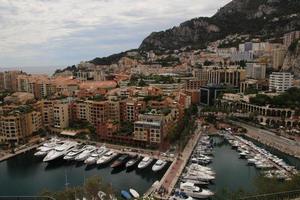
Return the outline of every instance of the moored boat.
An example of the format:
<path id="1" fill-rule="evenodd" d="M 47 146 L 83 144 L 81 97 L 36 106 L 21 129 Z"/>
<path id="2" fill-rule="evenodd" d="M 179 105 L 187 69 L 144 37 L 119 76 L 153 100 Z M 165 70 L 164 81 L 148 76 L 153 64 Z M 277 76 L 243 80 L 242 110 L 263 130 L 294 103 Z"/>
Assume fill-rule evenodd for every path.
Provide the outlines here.
<path id="1" fill-rule="evenodd" d="M 124 190 L 121 191 L 121 196 L 127 200 L 131 199 L 132 197 L 129 192 L 128 192 Z"/>
<path id="2" fill-rule="evenodd" d="M 163 160 L 157 160 L 155 164 L 152 166 L 152 170 L 155 172 L 160 170 L 164 168 L 166 166 L 167 162 Z"/>
<path id="3" fill-rule="evenodd" d="M 153 160 L 152 158 L 148 157 L 144 157 L 140 163 L 139 163 L 138 167 L 139 169 L 143 169 L 149 166 Z"/>
<path id="4" fill-rule="evenodd" d="M 118 159 L 114 161 L 111 165 L 112 168 L 117 168 L 123 166 L 124 166 L 127 161 L 129 157 L 127 154 L 122 154 L 124 155 L 121 155 Z"/>
<path id="5" fill-rule="evenodd" d="M 132 189 L 129 189 L 130 194 L 135 198 L 139 198 L 140 197 L 139 193 L 135 190 L 131 188 Z"/>

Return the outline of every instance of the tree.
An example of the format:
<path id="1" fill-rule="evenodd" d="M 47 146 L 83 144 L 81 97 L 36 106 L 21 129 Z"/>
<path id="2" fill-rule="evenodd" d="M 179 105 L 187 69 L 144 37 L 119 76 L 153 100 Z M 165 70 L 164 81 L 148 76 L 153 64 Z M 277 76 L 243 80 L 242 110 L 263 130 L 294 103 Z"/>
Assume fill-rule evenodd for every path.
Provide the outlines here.
<path id="1" fill-rule="evenodd" d="M 82 199 L 84 196 L 88 199 L 98 199 L 98 192 L 101 191 L 106 195 L 103 196 L 103 200 L 109 200 L 114 199 L 110 197 L 114 197 L 116 196 L 116 192 L 112 189 L 111 185 L 105 184 L 103 182 L 100 177 L 96 176 L 90 178 L 88 178 L 83 186 L 77 187 L 68 187 L 61 191 L 55 192 L 44 190 L 39 194 L 42 196 L 47 196 L 55 198 L 57 200 L 73 200 L 77 198 Z"/>

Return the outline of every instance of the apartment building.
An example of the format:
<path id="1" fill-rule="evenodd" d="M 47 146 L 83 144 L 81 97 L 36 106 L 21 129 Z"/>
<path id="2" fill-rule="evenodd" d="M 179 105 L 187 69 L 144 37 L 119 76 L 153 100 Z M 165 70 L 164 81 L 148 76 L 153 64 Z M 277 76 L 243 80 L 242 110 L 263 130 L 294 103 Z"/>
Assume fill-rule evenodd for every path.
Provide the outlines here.
<path id="1" fill-rule="evenodd" d="M 53 127 L 57 129 L 64 129 L 69 127 L 69 105 L 67 102 L 59 101 L 55 101 L 53 105 Z"/>
<path id="2" fill-rule="evenodd" d="M 209 71 L 204 69 L 194 69 L 192 73 L 194 78 L 197 80 L 202 81 L 206 81 L 207 83 L 209 75 Z"/>
<path id="3" fill-rule="evenodd" d="M 39 131 L 43 126 L 42 125 L 42 117 L 41 113 L 33 110 L 27 110 L 26 106 L 22 106 L 17 109 L 5 114 L 5 115 L 0 116 L 0 142 L 17 144 L 22 140 L 30 136 L 35 132 Z"/>
<path id="4" fill-rule="evenodd" d="M 186 80 L 185 87 L 186 90 L 198 90 L 203 86 L 207 84 L 207 81 L 203 80 L 199 80 L 195 79 L 197 80 Z"/>
<path id="5" fill-rule="evenodd" d="M 41 99 L 52 95 L 56 92 L 56 88 L 55 85 L 53 85 L 49 77 L 48 77 L 44 75 L 19 75 L 17 78 L 18 91 L 25 92 L 33 93 L 36 99 Z"/>
<path id="6" fill-rule="evenodd" d="M 6 71 L 4 72 L 0 72 L 0 90 L 6 90 L 14 92 L 17 91 L 18 88 L 17 77 L 24 72 L 20 71 Z"/>
<path id="7" fill-rule="evenodd" d="M 246 74 L 247 78 L 250 78 L 258 80 L 265 79 L 266 73 L 266 65 L 262 64 L 254 63 L 247 63 L 246 66 Z"/>
<path id="8" fill-rule="evenodd" d="M 283 65 L 285 57 L 287 50 L 284 48 L 276 48 L 272 50 L 272 68 L 275 70 L 280 70 Z"/>
<path id="9" fill-rule="evenodd" d="M 175 110 L 171 109 L 170 109 L 166 112 L 161 111 L 163 110 L 152 110 L 148 113 L 144 114 L 140 114 L 137 121 L 134 122 L 134 140 L 144 142 L 155 145 L 159 145 L 162 141 L 167 135 L 169 130 L 173 126 L 176 121 L 176 115 Z"/>
<path id="10" fill-rule="evenodd" d="M 126 99 L 121 101 L 120 102 L 120 115 L 121 121 L 126 121 L 133 122 L 138 120 L 138 116 L 141 110 L 145 109 L 146 107 L 146 103 L 143 101 L 139 101 L 136 99 Z"/>
<path id="11" fill-rule="evenodd" d="M 239 87 L 241 81 L 244 81 L 246 78 L 246 73 L 245 69 L 241 69 L 241 68 L 234 66 L 230 66 L 232 67 L 227 67 L 221 68 L 223 67 L 218 67 L 203 69 L 204 70 L 208 70 L 208 84 L 221 85 L 228 85 L 232 86 Z"/>
<path id="12" fill-rule="evenodd" d="M 284 92 L 290 88 L 292 87 L 293 80 L 293 76 L 291 73 L 283 72 L 274 72 L 270 75 L 269 84 L 269 91 L 274 91 L 280 93 Z"/>

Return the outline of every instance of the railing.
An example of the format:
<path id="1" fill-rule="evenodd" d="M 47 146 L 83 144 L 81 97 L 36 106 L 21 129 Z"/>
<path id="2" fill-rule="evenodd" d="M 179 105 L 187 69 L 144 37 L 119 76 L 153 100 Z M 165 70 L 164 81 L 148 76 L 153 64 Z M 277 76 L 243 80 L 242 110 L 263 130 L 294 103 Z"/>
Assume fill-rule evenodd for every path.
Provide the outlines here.
<path id="1" fill-rule="evenodd" d="M 281 192 L 266 194 L 264 194 L 252 196 L 242 198 L 239 200 L 285 200 L 294 199 L 300 197 L 300 190 L 294 190 L 292 191 Z"/>
<path id="2" fill-rule="evenodd" d="M 56 200 L 55 198 L 47 196 L 0 196 L 0 200 Z"/>

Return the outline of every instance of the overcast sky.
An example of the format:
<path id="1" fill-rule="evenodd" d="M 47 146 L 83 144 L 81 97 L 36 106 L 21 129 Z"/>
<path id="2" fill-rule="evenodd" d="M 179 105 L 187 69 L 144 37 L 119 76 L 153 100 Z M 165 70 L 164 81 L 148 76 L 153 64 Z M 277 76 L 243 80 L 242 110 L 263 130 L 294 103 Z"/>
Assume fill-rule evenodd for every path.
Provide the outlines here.
<path id="1" fill-rule="evenodd" d="M 0 67 L 37 66 L 48 66 L 53 65 L 60 66 L 76 64 L 80 61 L 85 60 L 89 60 L 95 57 L 105 56 L 122 51 L 138 47 L 144 38 L 152 32 L 163 30 L 173 27 L 184 21 L 195 17 L 204 16 L 211 16 L 222 6 L 229 2 L 229 0 L 0 0 Z"/>

